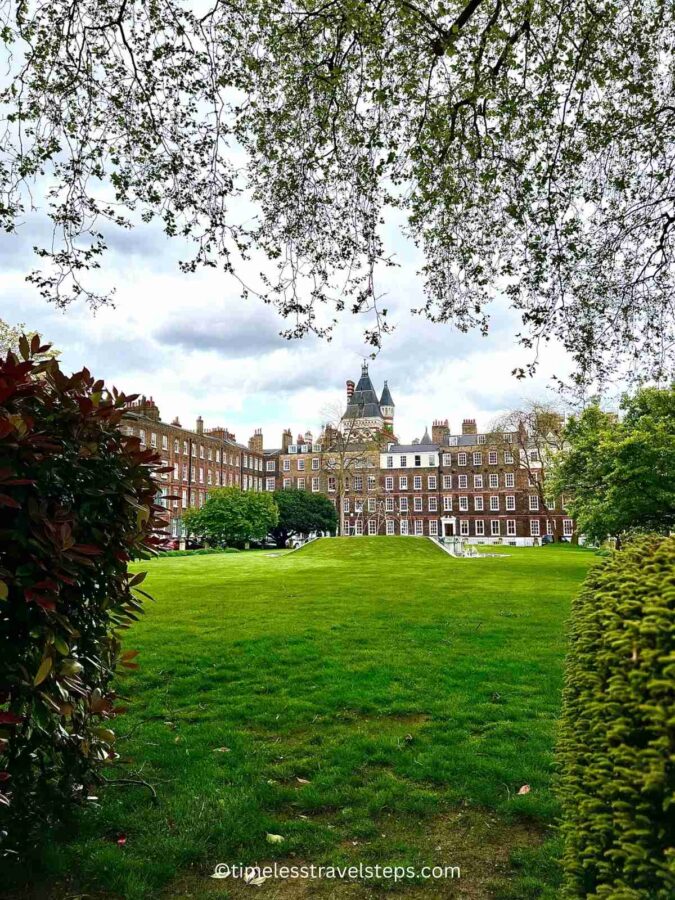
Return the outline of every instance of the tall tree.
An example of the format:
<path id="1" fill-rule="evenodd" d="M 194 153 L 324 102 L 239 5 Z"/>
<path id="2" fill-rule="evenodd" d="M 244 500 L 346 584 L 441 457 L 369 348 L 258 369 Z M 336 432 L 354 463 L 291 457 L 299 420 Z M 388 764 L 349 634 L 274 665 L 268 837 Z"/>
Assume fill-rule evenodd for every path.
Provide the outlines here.
<path id="1" fill-rule="evenodd" d="M 288 489 L 275 492 L 273 496 L 279 511 L 279 519 L 277 525 L 272 529 L 272 533 L 279 547 L 284 547 L 290 537 L 301 534 L 307 535 L 318 531 L 334 533 L 337 528 L 337 516 L 335 508 L 328 498 L 321 494 L 308 492 L 303 490 Z"/>
<path id="2" fill-rule="evenodd" d="M 320 439 L 322 448 L 321 463 L 328 493 L 335 498 L 338 517 L 338 534 L 344 535 L 344 503 L 346 498 L 353 495 L 352 488 L 356 477 L 361 476 L 363 483 L 363 491 L 368 494 L 368 476 L 375 476 L 375 488 L 369 495 L 375 498 L 380 492 L 379 478 L 377 474 L 379 469 L 379 455 L 393 438 L 392 433 L 368 429 L 364 431 L 358 419 L 344 416 L 344 408 L 339 402 L 326 407 L 323 412 L 325 422 Z M 367 499 L 361 498 L 361 513 L 365 516 L 362 505 L 367 503 Z"/>
<path id="3" fill-rule="evenodd" d="M 203 506 L 196 510 L 187 510 L 184 518 L 187 530 L 192 534 L 212 544 L 246 545 L 253 540 L 263 540 L 278 523 L 279 512 L 270 493 L 245 492 L 234 486 L 210 491 Z"/>
<path id="4" fill-rule="evenodd" d="M 602 541 L 609 535 L 619 538 L 632 528 L 664 532 L 675 527 L 675 386 L 665 390 L 645 388 L 622 401 L 623 418 L 604 412 L 596 405 L 589 406 L 580 416 L 571 418 L 565 429 L 566 446 L 553 471 L 553 488 L 568 496 L 567 508 L 577 521 L 578 530 L 594 540 Z"/>
<path id="5" fill-rule="evenodd" d="M 564 446 L 565 440 L 565 409 L 557 404 L 538 401 L 527 401 L 517 408 L 497 418 L 491 426 L 490 444 L 500 445 L 502 450 L 512 452 L 520 468 L 525 470 L 530 488 L 537 491 L 541 510 L 545 509 L 552 498 L 552 485 L 547 477 Z"/>
<path id="6" fill-rule="evenodd" d="M 6 46 L 8 71 L 0 96 L 6 112 L 0 139 L 0 227 L 12 232 L 43 196 L 58 239 L 38 250 L 45 267 L 30 276 L 47 297 L 62 305 L 83 294 L 95 305 L 108 299 L 82 282 L 82 274 L 99 264 L 110 228 L 159 218 L 167 234 L 195 239 L 195 252 L 182 268 L 222 265 L 231 274 L 254 246 L 278 264 L 278 274 L 253 287 L 292 320 L 287 335 L 329 331 L 334 312 L 376 310 L 376 322 L 366 335 L 377 346 L 387 325 L 375 288 L 376 267 L 393 262 L 382 235 L 383 213 L 390 208 L 407 219 L 406 230 L 424 252 L 425 313 L 433 320 L 487 331 L 490 301 L 503 289 L 522 319 L 523 375 L 535 365 L 538 347 L 557 337 L 573 356 L 580 381 L 605 374 L 626 363 L 633 374 L 663 375 L 674 359 L 675 115 L 674 88 L 675 6 L 662 0 L 342 0 L 244 0 L 195 6 L 183 0 L 0 0 L 0 38 Z M 258 216 L 233 212 L 239 197 L 255 202 Z"/>

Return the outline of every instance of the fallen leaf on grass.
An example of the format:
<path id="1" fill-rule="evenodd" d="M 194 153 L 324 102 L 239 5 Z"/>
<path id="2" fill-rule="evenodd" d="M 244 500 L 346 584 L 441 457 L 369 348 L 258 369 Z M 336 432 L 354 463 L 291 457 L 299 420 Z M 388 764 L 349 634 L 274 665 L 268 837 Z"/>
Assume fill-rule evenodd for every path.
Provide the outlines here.
<path id="1" fill-rule="evenodd" d="M 260 886 L 267 880 L 268 876 L 258 875 L 255 874 L 255 870 L 251 870 L 253 871 L 246 872 L 244 876 L 244 881 L 247 885 L 256 886 Z"/>
<path id="2" fill-rule="evenodd" d="M 230 748 L 228 747 L 220 747 L 218 748 L 214 748 L 213 752 L 225 753 L 230 752 Z"/>
<path id="3" fill-rule="evenodd" d="M 296 777 L 296 781 L 300 784 L 305 785 L 312 783 L 307 779 L 299 777 Z"/>
<path id="4" fill-rule="evenodd" d="M 521 786 L 517 793 L 519 795 L 523 795 L 529 793 L 531 789 L 529 784 L 524 784 L 526 785 Z"/>
<path id="5" fill-rule="evenodd" d="M 267 833 L 266 836 L 267 842 L 271 844 L 279 844 L 284 841 L 284 837 L 280 835 L 271 833 Z"/>

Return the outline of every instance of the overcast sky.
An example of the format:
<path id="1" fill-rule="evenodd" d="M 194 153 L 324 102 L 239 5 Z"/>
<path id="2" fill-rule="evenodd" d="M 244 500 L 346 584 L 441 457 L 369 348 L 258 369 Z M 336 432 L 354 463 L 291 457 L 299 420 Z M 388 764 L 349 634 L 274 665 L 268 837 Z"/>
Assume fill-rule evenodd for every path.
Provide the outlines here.
<path id="1" fill-rule="evenodd" d="M 25 279 L 25 274 L 38 266 L 31 247 L 45 237 L 39 218 L 24 224 L 16 236 L 0 236 L 0 317 L 13 324 L 21 321 L 54 343 L 62 351 L 62 363 L 69 372 L 85 365 L 97 376 L 123 390 L 154 396 L 164 421 L 179 416 L 183 425 L 191 425 L 201 413 L 207 426 L 226 425 L 244 442 L 256 427 L 263 427 L 266 447 L 278 446 L 282 429 L 318 431 L 324 410 L 344 398 L 346 378 L 358 379 L 362 360 L 370 351 L 362 342 L 366 320 L 346 314 L 331 343 L 312 338 L 289 342 L 278 336 L 286 323 L 254 297 L 244 302 L 239 295 L 239 285 L 222 273 L 211 271 L 188 275 L 177 270 L 182 249 L 150 227 L 108 233 L 109 250 L 96 284 L 116 289 L 115 308 L 93 312 L 83 304 L 72 305 L 63 313 L 45 301 Z M 434 418 L 448 418 L 453 429 L 460 428 L 463 417 L 474 417 L 483 429 L 497 415 L 529 398 L 552 396 L 547 386 L 552 374 L 566 375 L 570 367 L 561 350 L 550 348 L 535 379 L 520 382 L 509 374 L 515 365 L 527 362 L 527 355 L 514 343 L 519 321 L 501 303 L 494 306 L 491 336 L 458 333 L 451 326 L 432 324 L 408 311 L 422 302 L 422 284 L 416 273 L 421 259 L 392 226 L 389 243 L 401 267 L 384 272 L 379 283 L 396 330 L 384 338 L 384 346 L 369 368 L 378 393 L 387 378 L 396 406 L 395 433 L 406 442 L 421 434 Z"/>

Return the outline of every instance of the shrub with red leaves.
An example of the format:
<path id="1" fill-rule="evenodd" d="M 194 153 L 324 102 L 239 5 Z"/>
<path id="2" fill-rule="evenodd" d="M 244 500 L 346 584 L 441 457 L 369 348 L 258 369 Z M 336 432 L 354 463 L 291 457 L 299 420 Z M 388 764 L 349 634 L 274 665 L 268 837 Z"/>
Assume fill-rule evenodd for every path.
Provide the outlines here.
<path id="1" fill-rule="evenodd" d="M 122 654 L 119 635 L 141 614 L 144 593 L 138 586 L 144 576 L 128 574 L 128 561 L 153 555 L 162 508 L 155 503 L 160 459 L 152 450 L 142 449 L 137 438 L 124 435 L 119 427 L 126 403 L 136 398 L 105 389 L 86 369 L 67 377 L 55 359 L 46 359 L 38 337 L 20 341 L 19 354 L 0 359 L 0 856 L 27 841 L 85 794 L 99 767 L 113 758 L 115 697 L 110 685 L 117 664 L 132 666 L 133 650 Z"/>

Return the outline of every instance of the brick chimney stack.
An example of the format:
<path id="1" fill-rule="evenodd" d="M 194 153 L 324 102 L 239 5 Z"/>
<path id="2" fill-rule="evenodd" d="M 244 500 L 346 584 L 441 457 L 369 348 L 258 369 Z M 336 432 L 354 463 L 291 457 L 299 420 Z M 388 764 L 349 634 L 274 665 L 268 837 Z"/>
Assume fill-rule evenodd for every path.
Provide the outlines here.
<path id="1" fill-rule="evenodd" d="M 477 434 L 477 425 L 475 419 L 464 419 L 462 425 L 462 434 Z"/>
<path id="2" fill-rule="evenodd" d="M 159 410 L 153 398 L 143 395 L 136 401 L 126 404 L 129 411 L 136 414 L 158 422 L 160 421 L 160 415 Z"/>
<path id="3" fill-rule="evenodd" d="M 445 444 L 445 438 L 450 432 L 448 421 L 448 419 L 443 420 L 434 420 L 432 426 L 432 443 L 437 444 Z"/>
<path id="4" fill-rule="evenodd" d="M 288 428 L 283 431 L 282 436 L 282 452 L 288 452 L 288 449 L 292 443 L 292 431 Z"/>
<path id="5" fill-rule="evenodd" d="M 255 429 L 253 436 L 248 440 L 248 446 L 250 450 L 262 453 L 263 451 L 263 435 L 262 430 L 262 428 Z"/>
<path id="6" fill-rule="evenodd" d="M 202 417 L 198 416 L 196 423 L 196 433 L 200 435 L 204 434 L 204 422 Z"/>
<path id="7" fill-rule="evenodd" d="M 351 380 L 346 380 L 346 389 L 347 401 L 350 402 L 354 393 L 355 389 L 355 383 Z"/>

